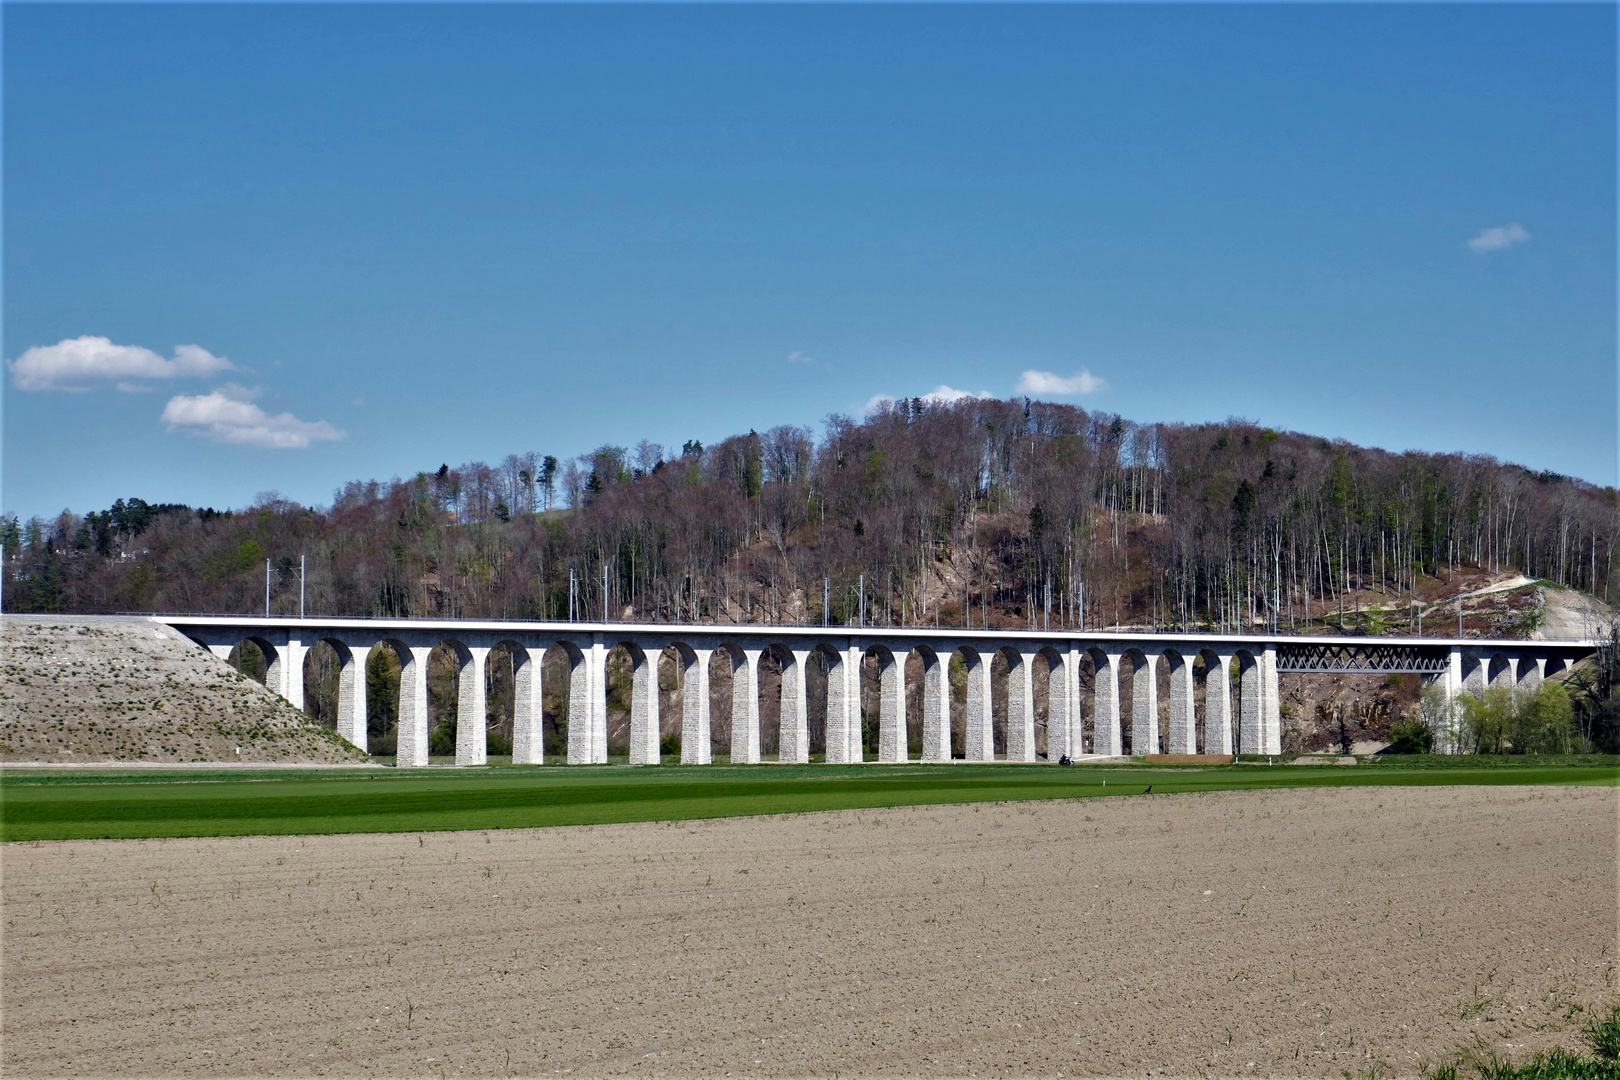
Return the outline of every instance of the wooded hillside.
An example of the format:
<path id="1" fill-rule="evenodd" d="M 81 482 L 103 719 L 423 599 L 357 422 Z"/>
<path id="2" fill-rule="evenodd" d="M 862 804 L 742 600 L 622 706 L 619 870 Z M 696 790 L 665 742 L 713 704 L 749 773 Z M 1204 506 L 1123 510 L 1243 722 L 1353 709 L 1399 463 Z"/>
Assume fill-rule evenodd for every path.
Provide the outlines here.
<path id="1" fill-rule="evenodd" d="M 660 446 L 605 447 L 576 461 L 513 455 L 499 465 L 438 466 L 405 479 L 347 483 L 324 509 L 263 495 L 250 509 L 221 512 L 132 500 L 102 512 L 5 522 L 5 609 L 36 612 L 263 612 L 266 558 L 273 564 L 273 610 L 297 612 L 299 556 L 307 558 L 306 604 L 310 615 L 617 619 L 896 624 L 1102 626 L 1402 630 L 1414 603 L 1452 597 L 1483 571 L 1513 569 L 1615 601 L 1614 554 L 1620 516 L 1616 490 L 1472 455 L 1385 452 L 1235 421 L 1216 425 L 1140 424 L 1067 406 L 1025 401 L 968 401 L 938 406 L 915 399 L 881 407 L 861 422 L 829 416 L 819 439 L 807 428 L 780 427 L 667 456 Z"/>

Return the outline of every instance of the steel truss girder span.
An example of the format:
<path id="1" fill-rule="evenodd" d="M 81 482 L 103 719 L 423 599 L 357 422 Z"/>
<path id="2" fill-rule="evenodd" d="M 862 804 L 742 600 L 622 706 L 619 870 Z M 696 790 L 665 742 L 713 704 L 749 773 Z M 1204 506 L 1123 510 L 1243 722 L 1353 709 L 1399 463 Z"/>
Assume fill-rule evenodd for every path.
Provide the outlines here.
<path id="1" fill-rule="evenodd" d="M 1407 673 L 1438 675 L 1445 672 L 1449 663 L 1449 649 L 1411 645 L 1385 645 L 1370 641 L 1364 645 L 1277 644 L 1277 671 L 1289 673 L 1339 674 L 1376 673 L 1380 674 Z"/>

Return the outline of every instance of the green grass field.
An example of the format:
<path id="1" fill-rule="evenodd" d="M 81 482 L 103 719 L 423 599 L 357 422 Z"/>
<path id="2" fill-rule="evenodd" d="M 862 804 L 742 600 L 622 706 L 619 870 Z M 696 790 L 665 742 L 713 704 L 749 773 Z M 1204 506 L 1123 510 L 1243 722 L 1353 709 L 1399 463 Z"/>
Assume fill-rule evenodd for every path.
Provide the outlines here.
<path id="1" fill-rule="evenodd" d="M 1236 765 L 1220 767 L 1149 767 L 1134 765 L 1062 768 L 1047 765 L 656 767 L 513 767 L 470 770 L 169 771 L 7 770 L 0 779 L 0 838 L 6 841 L 235 835 L 277 835 L 487 829 L 721 817 L 927 804 L 1131 796 L 1183 792 L 1309 787 L 1542 784 L 1620 786 L 1620 759 L 1551 760 L 1434 758 L 1353 766 Z"/>

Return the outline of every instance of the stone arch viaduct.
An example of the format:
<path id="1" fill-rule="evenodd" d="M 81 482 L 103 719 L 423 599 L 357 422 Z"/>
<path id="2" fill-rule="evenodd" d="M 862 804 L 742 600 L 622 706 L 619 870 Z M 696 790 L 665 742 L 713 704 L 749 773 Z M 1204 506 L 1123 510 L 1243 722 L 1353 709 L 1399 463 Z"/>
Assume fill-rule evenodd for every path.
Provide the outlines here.
<path id="1" fill-rule="evenodd" d="M 1449 697 L 1493 687 L 1532 687 L 1593 651 L 1592 643 L 1428 638 L 1363 638 L 879 628 L 190 616 L 153 616 L 223 659 L 244 641 L 253 641 L 267 659 L 267 685 L 300 709 L 305 705 L 304 658 L 317 641 L 329 643 L 339 659 L 338 734 L 365 750 L 367 738 L 365 658 L 378 645 L 389 646 L 399 658 L 398 765 L 423 767 L 429 762 L 427 660 L 436 647 L 449 647 L 460 666 L 456 765 L 486 763 L 486 665 L 492 649 L 503 647 L 513 656 L 513 762 L 542 764 L 542 689 L 568 701 L 567 763 L 607 762 L 607 654 L 621 646 L 629 655 L 631 675 L 630 764 L 660 762 L 658 661 L 667 652 L 683 672 L 681 761 L 692 765 L 710 763 L 710 675 L 724 665 L 732 681 L 732 762 L 808 762 L 810 745 L 806 672 L 813 660 L 826 671 L 824 735 L 827 763 L 862 762 L 861 665 L 870 656 L 878 670 L 878 762 L 908 761 L 906 660 L 921 659 L 922 762 L 952 761 L 950 660 L 959 656 L 966 679 L 965 761 L 993 761 L 991 663 L 999 653 L 1006 663 L 1004 761 L 1037 761 L 1036 680 L 1045 678 L 1045 757 L 1109 757 L 1149 753 L 1281 753 L 1280 673 L 1414 673 L 1443 686 Z M 759 675 L 767 654 L 781 670 L 779 750 L 768 758 L 761 753 Z M 542 655 L 555 648 L 567 654 L 566 686 L 542 687 Z M 1159 683 L 1167 672 L 1169 689 L 1167 737 L 1160 735 Z M 1449 744 L 1448 732 L 1436 732 L 1440 749 Z M 1122 700 L 1121 684 L 1128 676 L 1132 692 Z"/>

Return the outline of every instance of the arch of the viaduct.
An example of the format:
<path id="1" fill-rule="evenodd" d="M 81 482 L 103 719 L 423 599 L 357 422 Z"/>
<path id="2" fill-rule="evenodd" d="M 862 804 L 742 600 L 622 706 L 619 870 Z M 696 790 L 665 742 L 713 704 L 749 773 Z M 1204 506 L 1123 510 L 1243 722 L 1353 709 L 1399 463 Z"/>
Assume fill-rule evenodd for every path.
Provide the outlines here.
<path id="1" fill-rule="evenodd" d="M 1450 696 L 1500 687 L 1530 688 L 1565 670 L 1591 648 L 1579 642 L 1386 641 L 1187 635 L 1104 634 L 777 627 L 734 627 L 185 617 L 159 618 L 222 659 L 249 640 L 265 655 L 267 687 L 304 708 L 304 658 L 318 641 L 330 645 L 339 661 L 337 731 L 352 744 L 367 749 L 367 659 L 378 645 L 391 649 L 399 659 L 398 764 L 423 767 L 429 760 L 428 665 L 435 648 L 452 657 L 457 670 L 455 762 L 462 766 L 486 762 L 486 678 L 493 649 L 512 656 L 512 760 L 530 765 L 546 761 L 542 708 L 546 693 L 563 701 L 568 720 L 564 756 L 573 765 L 608 761 L 608 655 L 618 649 L 628 658 L 629 762 L 646 765 L 661 762 L 661 731 L 679 731 L 681 763 L 712 763 L 711 685 L 716 677 L 730 682 L 730 758 L 735 763 L 810 761 L 812 718 L 829 764 L 862 762 L 862 666 L 876 673 L 877 761 L 908 761 L 907 664 L 920 673 L 921 761 L 951 761 L 953 704 L 964 720 L 959 756 L 974 762 L 997 760 L 994 701 L 1004 693 L 1005 760 L 1112 757 L 1128 753 L 1276 754 L 1282 750 L 1278 671 L 1409 670 L 1442 684 Z M 781 673 L 776 754 L 762 754 L 760 670 L 765 657 Z M 660 717 L 659 659 L 671 661 L 677 673 L 676 716 Z M 825 673 L 824 714 L 811 718 L 807 689 L 812 666 Z M 1420 659 L 1388 661 L 1418 666 L 1391 667 L 1379 657 L 1402 649 Z M 1331 667 L 1359 649 L 1369 668 Z M 953 700 L 952 660 L 965 676 L 962 696 Z M 1337 651 L 1340 659 L 1301 659 L 1309 649 Z M 1005 665 L 1004 691 L 990 677 L 996 662 Z M 1044 685 L 1045 717 L 1037 716 L 1037 687 Z"/>

